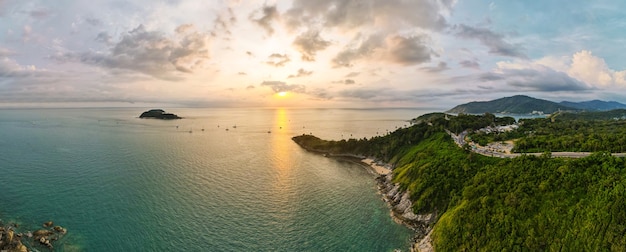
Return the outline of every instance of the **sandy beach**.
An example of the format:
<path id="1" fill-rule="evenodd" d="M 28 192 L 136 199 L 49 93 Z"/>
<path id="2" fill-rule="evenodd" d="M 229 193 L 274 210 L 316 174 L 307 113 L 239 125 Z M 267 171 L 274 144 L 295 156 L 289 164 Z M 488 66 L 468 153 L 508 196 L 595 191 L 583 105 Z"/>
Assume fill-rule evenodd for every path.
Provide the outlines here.
<path id="1" fill-rule="evenodd" d="M 391 170 L 385 167 L 386 166 L 378 165 L 375 161 L 375 160 L 369 158 L 365 158 L 367 159 L 360 160 L 364 163 L 370 166 L 377 174 L 381 175 L 385 175 L 389 174 Z"/>

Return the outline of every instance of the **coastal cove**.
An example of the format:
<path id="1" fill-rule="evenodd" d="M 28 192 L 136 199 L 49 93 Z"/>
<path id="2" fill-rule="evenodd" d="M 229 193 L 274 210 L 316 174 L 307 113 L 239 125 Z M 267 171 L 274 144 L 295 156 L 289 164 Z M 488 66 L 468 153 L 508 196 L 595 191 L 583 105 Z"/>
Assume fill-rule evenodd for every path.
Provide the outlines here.
<path id="1" fill-rule="evenodd" d="M 0 168 L 5 175 L 0 178 L 1 201 L 0 218 L 5 223 L 17 223 L 22 231 L 34 231 L 49 219 L 61 224 L 69 231 L 55 249 L 106 251 L 140 248 L 148 250 L 203 250 L 236 251 L 249 250 L 264 251 L 341 250 L 380 251 L 407 250 L 413 232 L 390 218 L 389 210 L 378 194 L 374 176 L 359 164 L 327 158 L 301 150 L 290 138 L 296 135 L 312 133 L 335 139 L 346 137 L 370 137 L 408 124 L 406 120 L 428 111 L 401 109 L 374 110 L 304 109 L 166 109 L 186 119 L 182 120 L 142 120 L 137 117 L 138 109 L 18 109 L 0 111 L 0 145 L 4 151 L 0 156 Z"/>

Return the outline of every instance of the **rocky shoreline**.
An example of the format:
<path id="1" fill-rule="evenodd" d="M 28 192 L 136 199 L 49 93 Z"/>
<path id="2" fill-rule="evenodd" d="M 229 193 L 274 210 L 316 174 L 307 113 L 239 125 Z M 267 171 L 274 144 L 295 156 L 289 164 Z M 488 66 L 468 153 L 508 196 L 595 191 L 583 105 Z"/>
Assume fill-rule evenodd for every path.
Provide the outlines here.
<path id="1" fill-rule="evenodd" d="M 393 176 L 393 172 L 385 175 L 379 175 L 376 180 L 378 184 L 378 189 L 382 196 L 384 201 L 387 203 L 391 211 L 391 216 L 395 221 L 408 227 L 415 232 L 414 236 L 411 242 L 411 246 L 410 251 L 418 251 L 422 252 L 429 251 L 434 251 L 430 242 L 430 235 L 434 222 L 436 221 L 437 213 L 432 213 L 420 215 L 414 213 L 412 209 L 413 202 L 409 199 L 409 191 L 400 191 L 400 185 L 392 182 Z"/>
<path id="2" fill-rule="evenodd" d="M 26 252 L 31 251 L 34 249 L 39 249 L 46 248 L 51 250 L 54 249 L 53 243 L 59 240 L 67 233 L 67 229 L 57 225 L 50 221 L 43 223 L 42 228 L 32 232 L 30 231 L 20 231 L 20 226 L 16 223 L 10 223 L 4 224 L 0 219 L 0 251 L 17 252 Z"/>
<path id="3" fill-rule="evenodd" d="M 393 166 L 389 164 L 384 164 L 379 162 L 374 159 L 360 155 L 344 153 L 345 154 L 336 154 L 328 151 L 311 148 L 296 140 L 296 143 L 307 151 L 317 153 L 327 157 L 342 159 L 351 161 L 362 165 L 370 170 L 377 175 L 376 180 L 378 184 L 378 189 L 384 200 L 390 209 L 391 217 L 398 223 L 407 226 L 415 232 L 411 242 L 410 251 L 429 252 L 434 251 L 431 242 L 430 235 L 432 232 L 432 228 L 437 218 L 437 213 L 432 213 L 420 215 L 414 213 L 412 209 L 413 203 L 410 199 L 410 195 L 409 191 L 400 191 L 400 185 L 392 182 L 393 178 Z"/>

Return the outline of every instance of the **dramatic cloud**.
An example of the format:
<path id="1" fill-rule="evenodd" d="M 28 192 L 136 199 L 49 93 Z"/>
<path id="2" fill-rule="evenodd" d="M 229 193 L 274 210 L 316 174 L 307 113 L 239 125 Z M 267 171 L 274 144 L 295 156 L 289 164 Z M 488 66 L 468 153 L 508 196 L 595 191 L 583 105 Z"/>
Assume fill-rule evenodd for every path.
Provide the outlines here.
<path id="1" fill-rule="evenodd" d="M 435 53 L 426 45 L 430 39 L 425 35 L 405 37 L 397 35 L 392 35 L 385 37 L 378 35 L 372 35 L 364 40 L 358 36 L 353 43 L 358 44 L 358 46 L 351 48 L 347 48 L 336 56 L 332 61 L 335 67 L 351 67 L 354 61 L 364 58 L 369 58 L 375 60 L 381 60 L 402 65 L 413 65 L 431 61 L 431 55 Z"/>
<path id="2" fill-rule="evenodd" d="M 282 54 L 274 53 L 269 56 L 267 62 L 266 60 L 266 64 L 276 67 L 281 67 L 285 66 L 286 63 L 290 62 L 290 59 L 287 54 Z"/>
<path id="3" fill-rule="evenodd" d="M 249 19 L 263 28 L 269 35 L 273 35 L 275 30 L 272 26 L 272 22 L 277 20 L 281 17 L 275 5 L 271 6 L 264 5 L 261 10 L 257 10 L 250 14 Z M 255 18 L 256 15 L 257 17 L 260 13 L 260 17 Z"/>
<path id="4" fill-rule="evenodd" d="M 265 81 L 260 84 L 260 86 L 269 87 L 276 93 L 283 92 L 305 93 L 305 86 L 303 85 L 292 84 L 290 85 L 284 82 L 278 81 Z"/>
<path id="5" fill-rule="evenodd" d="M 296 78 L 309 76 L 314 72 L 310 71 L 307 71 L 301 68 L 300 68 L 297 73 L 298 74 L 293 75 L 289 75 L 288 78 Z"/>
<path id="6" fill-rule="evenodd" d="M 316 52 L 322 50 L 326 49 L 331 43 L 321 38 L 318 31 L 313 30 L 309 30 L 301 34 L 294 39 L 293 45 L 301 54 L 302 60 L 307 61 L 315 61 Z"/>
<path id="7" fill-rule="evenodd" d="M 180 73 L 191 73 L 196 69 L 204 67 L 205 61 L 209 59 L 209 38 L 207 34 L 197 32 L 192 25 L 182 25 L 176 28 L 176 36 L 168 37 L 159 32 L 146 30 L 144 26 L 140 25 L 123 36 L 121 40 L 113 45 L 107 53 L 88 52 L 80 53 L 67 53 L 51 57 L 60 61 L 73 61 L 77 60 L 84 63 L 114 69 L 124 69 L 139 72 L 159 78 L 166 79 L 172 79 L 171 74 Z M 105 33 L 100 33 L 96 39 L 102 41 L 110 40 L 110 36 Z"/>
<path id="8" fill-rule="evenodd" d="M 476 39 L 489 48 L 489 53 L 497 55 L 504 56 L 520 58 L 527 58 L 521 45 L 516 45 L 505 41 L 504 36 L 496 33 L 488 29 L 484 28 L 480 28 L 468 26 L 468 25 L 461 24 L 459 25 L 455 25 L 454 29 L 456 32 L 456 36 L 463 38 L 470 39 Z"/>

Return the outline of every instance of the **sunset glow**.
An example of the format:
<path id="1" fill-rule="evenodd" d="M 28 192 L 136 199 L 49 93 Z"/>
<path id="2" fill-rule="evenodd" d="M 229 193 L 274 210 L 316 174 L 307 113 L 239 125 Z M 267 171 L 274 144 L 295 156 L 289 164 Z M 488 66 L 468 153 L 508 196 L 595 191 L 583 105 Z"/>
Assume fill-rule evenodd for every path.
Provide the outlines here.
<path id="1" fill-rule="evenodd" d="M 34 104 L 88 103 L 93 104 L 175 104 L 183 106 L 272 106 L 276 97 L 298 97 L 282 101 L 284 106 L 355 107 L 408 107 L 423 106 L 447 108 L 465 102 L 522 94 L 544 99 L 578 101 L 596 99 L 626 101 L 626 61 L 621 52 L 622 10 L 626 3 L 576 0 L 565 5 L 555 3 L 495 1 L 398 1 L 365 0 L 361 3 L 342 0 L 317 1 L 299 0 L 275 1 L 150 1 L 92 2 L 70 1 L 59 4 L 49 1 L 0 1 L 0 107 Z"/>

